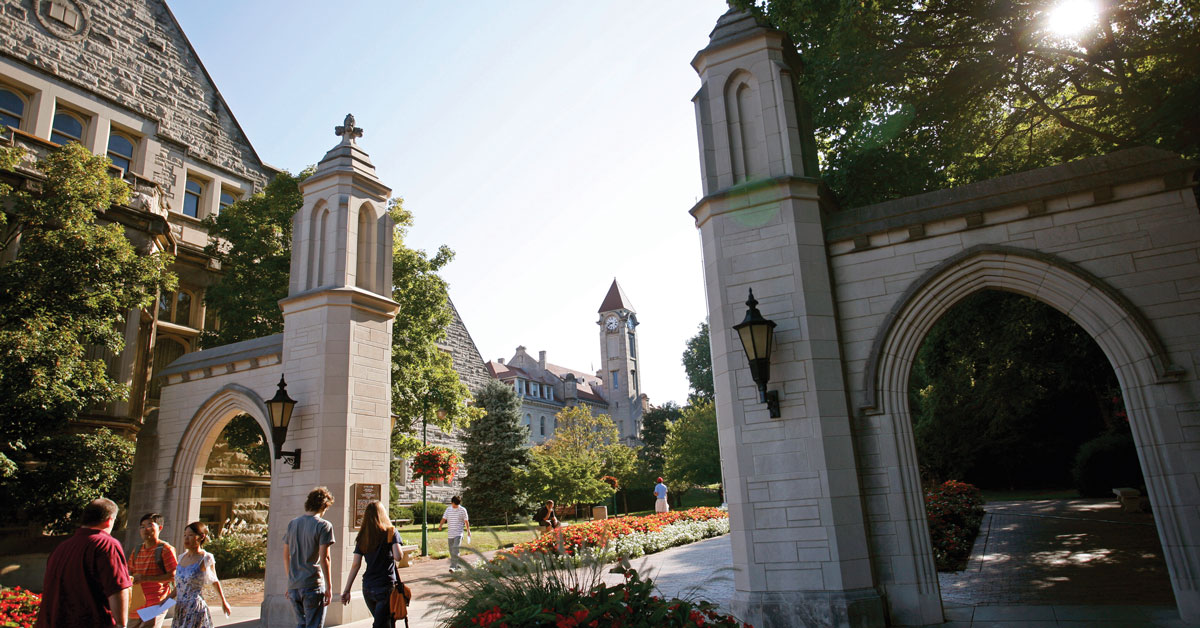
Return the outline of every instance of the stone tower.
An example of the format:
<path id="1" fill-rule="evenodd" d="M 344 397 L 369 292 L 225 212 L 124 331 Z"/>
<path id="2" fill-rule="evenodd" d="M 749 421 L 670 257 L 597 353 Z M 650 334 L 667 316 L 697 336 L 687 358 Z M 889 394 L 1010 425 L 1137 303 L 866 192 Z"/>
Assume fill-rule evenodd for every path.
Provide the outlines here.
<path id="1" fill-rule="evenodd" d="M 750 14 L 732 9 L 720 18 L 707 45 L 691 62 L 703 82 L 694 99 L 705 197 L 691 211 L 701 232 L 719 432 L 731 519 L 736 577 L 732 610 L 751 624 L 773 626 L 884 626 L 884 611 L 868 554 L 867 540 L 823 226 L 823 205 L 811 132 L 795 83 L 801 66 L 794 47 L 782 33 L 757 23 Z M 752 288 L 763 316 L 777 322 L 770 386 L 779 393 L 782 417 L 773 419 L 759 398 L 742 347 L 732 327 L 746 315 L 748 291 Z"/>
<path id="2" fill-rule="evenodd" d="M 601 369 L 599 375 L 605 384 L 605 396 L 610 402 L 609 412 L 618 429 L 622 442 L 633 443 L 639 439 L 643 404 L 638 368 L 637 321 L 636 312 L 615 278 L 598 311 L 599 317 L 597 323 L 600 327 Z"/>
<path id="3" fill-rule="evenodd" d="M 298 401 L 287 437 L 287 449 L 302 448 L 303 458 L 299 470 L 275 464 L 269 526 L 271 533 L 266 595 L 262 608 L 264 626 L 295 626 L 293 606 L 285 597 L 286 582 L 280 544 L 289 519 L 302 514 L 305 495 L 315 486 L 327 486 L 337 500 L 324 517 L 334 525 L 331 573 L 335 587 L 344 582 L 352 561 L 355 507 L 353 485 L 374 484 L 383 488 L 380 499 L 386 502 L 390 449 L 390 360 L 392 325 L 398 306 L 391 298 L 393 222 L 386 211 L 391 190 L 379 181 L 366 153 L 354 141 L 362 132 L 350 116 L 336 130 L 343 140 L 319 161 L 316 172 L 301 184 L 304 203 L 293 219 L 293 251 L 289 295 L 280 302 L 284 318 L 282 365 L 290 395 Z M 363 603 L 356 602 L 349 605 L 330 604 L 326 622 L 333 626 L 368 617 Z"/>

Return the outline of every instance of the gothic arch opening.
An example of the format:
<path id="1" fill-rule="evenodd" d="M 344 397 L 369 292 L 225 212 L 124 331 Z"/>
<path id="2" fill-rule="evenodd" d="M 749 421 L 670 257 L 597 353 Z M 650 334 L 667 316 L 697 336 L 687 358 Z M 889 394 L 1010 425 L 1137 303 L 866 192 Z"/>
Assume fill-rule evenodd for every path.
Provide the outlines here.
<path id="1" fill-rule="evenodd" d="M 865 428 L 857 436 L 860 451 L 876 450 L 883 454 L 863 463 L 863 474 L 881 474 L 888 478 L 890 494 L 886 500 L 865 501 L 873 556 L 877 564 L 894 565 L 880 575 L 883 590 L 896 590 L 896 598 L 917 595 L 924 618 L 940 612 L 941 597 L 932 555 L 909 398 L 909 384 L 918 351 L 934 324 L 965 298 L 985 290 L 997 290 L 1033 298 L 1065 314 L 1095 341 L 1114 371 L 1128 415 L 1173 587 L 1177 590 L 1189 588 L 1193 559 L 1177 540 L 1184 531 L 1180 518 L 1173 513 L 1165 476 L 1175 473 L 1160 434 L 1154 428 L 1158 417 L 1170 411 L 1155 388 L 1174 373 L 1153 329 L 1137 310 L 1116 291 L 1077 266 L 1045 254 L 1011 247 L 986 245 L 969 249 L 933 268 L 913 284 L 888 315 L 873 346 L 864 372 L 859 409 Z M 893 615 L 905 615 L 913 610 L 892 608 Z"/>
<path id="2" fill-rule="evenodd" d="M 168 515 L 172 521 L 185 522 L 201 520 L 202 502 L 206 469 L 215 446 L 229 423 L 241 415 L 249 415 L 264 435 L 271 433 L 266 405 L 254 391 L 236 384 L 228 384 L 215 393 L 200 406 L 189 423 L 178 445 L 167 484 L 171 503 Z M 177 529 L 178 535 L 182 536 L 182 524 Z"/>
<path id="3" fill-rule="evenodd" d="M 735 184 L 767 176 L 768 168 L 764 146 L 766 141 L 762 101 L 754 76 L 745 71 L 740 71 L 732 75 L 726 85 L 724 96 L 728 129 L 730 154 Z"/>

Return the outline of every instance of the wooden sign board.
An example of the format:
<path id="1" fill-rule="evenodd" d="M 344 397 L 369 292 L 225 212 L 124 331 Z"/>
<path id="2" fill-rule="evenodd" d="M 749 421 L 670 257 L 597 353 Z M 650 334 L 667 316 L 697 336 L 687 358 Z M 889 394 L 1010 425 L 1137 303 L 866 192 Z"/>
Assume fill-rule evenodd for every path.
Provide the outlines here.
<path id="1" fill-rule="evenodd" d="M 367 505 L 372 501 L 381 501 L 381 484 L 373 483 L 357 483 L 353 485 L 354 503 L 355 510 L 353 527 L 357 529 L 360 528 L 363 522 Z"/>

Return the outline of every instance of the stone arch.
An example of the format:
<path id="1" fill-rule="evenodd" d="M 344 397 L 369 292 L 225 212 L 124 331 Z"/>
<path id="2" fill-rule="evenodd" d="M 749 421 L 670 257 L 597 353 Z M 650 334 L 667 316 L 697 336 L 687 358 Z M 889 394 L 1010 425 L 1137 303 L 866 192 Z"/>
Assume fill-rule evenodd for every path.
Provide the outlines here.
<path id="1" fill-rule="evenodd" d="M 762 99 L 756 78 L 748 71 L 743 69 L 733 73 L 726 83 L 724 93 L 732 170 L 735 183 L 768 176 L 765 146 L 766 139 L 763 115 Z"/>
<path id="2" fill-rule="evenodd" d="M 922 608 L 940 608 L 940 594 L 932 557 L 907 394 L 911 369 L 923 340 L 935 322 L 966 296 L 984 289 L 1003 290 L 1040 300 L 1067 315 L 1090 335 L 1107 357 L 1116 374 L 1124 399 L 1175 590 L 1196 588 L 1196 560 L 1187 547 L 1185 521 L 1173 512 L 1167 476 L 1180 471 L 1172 468 L 1166 452 L 1170 444 L 1156 428 L 1174 413 L 1156 389 L 1182 375 L 1182 369 L 1171 365 L 1163 343 L 1151 325 L 1131 302 L 1102 280 L 1074 264 L 1046 253 L 1002 245 L 979 245 L 956 254 L 925 273 L 899 299 L 880 327 L 865 368 L 859 414 L 865 429 L 856 436 L 861 447 L 870 438 L 889 461 L 874 468 L 863 462 L 864 471 L 886 472 L 894 483 L 892 496 L 885 502 L 866 503 L 874 561 L 891 562 L 880 583 L 892 599 L 916 595 Z M 903 570 L 895 565 L 909 563 Z"/>
<path id="3" fill-rule="evenodd" d="M 186 522 L 193 521 L 199 516 L 201 492 L 205 464 L 213 446 L 226 424 L 236 416 L 246 414 L 252 416 L 268 438 L 271 432 L 268 411 L 264 401 L 256 392 L 244 386 L 230 383 L 222 387 L 201 404 L 189 422 L 176 448 L 167 485 L 170 504 L 168 509 L 172 521 Z M 182 535 L 182 526 L 177 527 Z"/>

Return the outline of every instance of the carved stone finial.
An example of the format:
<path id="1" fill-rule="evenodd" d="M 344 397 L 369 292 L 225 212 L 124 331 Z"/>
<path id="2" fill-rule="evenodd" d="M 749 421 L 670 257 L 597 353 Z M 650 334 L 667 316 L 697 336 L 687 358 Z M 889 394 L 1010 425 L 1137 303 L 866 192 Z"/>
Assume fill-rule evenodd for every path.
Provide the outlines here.
<path id="1" fill-rule="evenodd" d="M 363 133 L 363 129 L 355 126 L 355 120 L 352 114 L 346 114 L 343 125 L 335 127 L 335 135 L 342 136 L 344 140 L 353 143 L 355 138 L 362 137 Z"/>

